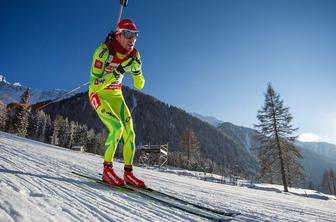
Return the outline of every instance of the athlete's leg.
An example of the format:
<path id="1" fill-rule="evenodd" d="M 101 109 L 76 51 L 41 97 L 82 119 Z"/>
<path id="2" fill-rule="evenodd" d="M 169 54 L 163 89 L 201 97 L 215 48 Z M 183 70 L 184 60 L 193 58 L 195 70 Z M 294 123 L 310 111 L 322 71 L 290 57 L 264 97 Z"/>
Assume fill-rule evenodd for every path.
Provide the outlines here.
<path id="1" fill-rule="evenodd" d="M 127 106 L 123 97 L 121 97 L 120 104 L 120 112 L 118 117 L 119 117 L 123 126 L 122 136 L 124 141 L 123 152 L 124 161 L 125 165 L 132 165 L 135 152 L 135 133 L 133 127 L 133 123 L 132 119 L 131 114 Z"/>
<path id="2" fill-rule="evenodd" d="M 96 95 L 95 97 L 91 96 L 91 104 L 94 99 L 96 103 L 96 104 L 95 108 L 98 115 L 101 120 L 107 128 L 108 128 L 109 132 L 108 136 L 105 142 L 105 148 L 104 161 L 107 162 L 112 162 L 119 141 L 122 135 L 123 127 L 120 120 L 114 110 L 114 102 L 113 97 L 111 98 L 99 97 Z"/>

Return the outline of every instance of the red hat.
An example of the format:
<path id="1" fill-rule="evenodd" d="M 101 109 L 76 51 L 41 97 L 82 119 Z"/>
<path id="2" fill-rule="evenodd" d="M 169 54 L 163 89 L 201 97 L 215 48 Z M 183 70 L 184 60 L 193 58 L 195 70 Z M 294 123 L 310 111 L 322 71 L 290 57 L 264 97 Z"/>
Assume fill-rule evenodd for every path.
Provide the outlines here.
<path id="1" fill-rule="evenodd" d="M 117 25 L 116 32 L 119 32 L 121 30 L 128 30 L 130 31 L 137 32 L 137 28 L 135 24 L 129 19 L 123 19 L 125 20 L 121 20 Z"/>

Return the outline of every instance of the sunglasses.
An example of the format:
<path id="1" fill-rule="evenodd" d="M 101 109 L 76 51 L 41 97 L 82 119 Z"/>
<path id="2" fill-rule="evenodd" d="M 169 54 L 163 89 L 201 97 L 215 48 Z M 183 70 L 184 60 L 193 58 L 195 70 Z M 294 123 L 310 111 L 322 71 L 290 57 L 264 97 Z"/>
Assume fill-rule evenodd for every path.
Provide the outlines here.
<path id="1" fill-rule="evenodd" d="M 139 37 L 138 36 L 138 32 L 136 31 L 134 31 L 123 29 L 122 28 L 121 33 L 126 37 L 124 38 L 130 39 Z"/>

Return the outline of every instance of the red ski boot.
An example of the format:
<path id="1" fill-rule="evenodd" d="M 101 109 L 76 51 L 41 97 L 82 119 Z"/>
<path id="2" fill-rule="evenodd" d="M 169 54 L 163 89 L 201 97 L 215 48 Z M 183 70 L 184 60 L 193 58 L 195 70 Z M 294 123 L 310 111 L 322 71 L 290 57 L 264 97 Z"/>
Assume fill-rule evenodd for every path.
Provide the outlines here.
<path id="1" fill-rule="evenodd" d="M 104 160 L 104 169 L 103 173 L 102 180 L 107 183 L 114 186 L 124 186 L 125 184 L 124 180 L 117 175 L 113 168 L 113 166 L 111 162 L 105 162 Z"/>
<path id="2" fill-rule="evenodd" d="M 133 170 L 132 165 L 125 165 L 124 170 L 124 179 L 126 184 L 136 187 L 140 188 L 144 188 L 145 186 L 144 182 L 136 177 L 134 175 L 132 172 Z"/>

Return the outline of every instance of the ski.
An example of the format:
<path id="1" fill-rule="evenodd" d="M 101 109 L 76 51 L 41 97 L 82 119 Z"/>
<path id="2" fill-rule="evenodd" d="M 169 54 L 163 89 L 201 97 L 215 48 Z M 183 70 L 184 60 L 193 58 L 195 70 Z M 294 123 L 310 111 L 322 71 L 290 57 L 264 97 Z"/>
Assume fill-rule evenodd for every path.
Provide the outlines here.
<path id="1" fill-rule="evenodd" d="M 210 212 L 205 210 L 207 212 L 198 212 L 194 210 L 191 208 L 192 204 L 187 204 L 189 207 L 185 206 L 181 205 L 186 203 L 188 202 L 183 203 L 183 201 L 179 200 L 180 204 L 176 202 L 178 198 L 175 201 L 175 202 L 160 198 L 160 192 L 147 187 L 145 188 L 136 188 L 132 186 L 126 185 L 122 187 L 110 185 L 102 180 L 95 177 L 88 176 L 84 174 L 76 172 L 71 172 L 76 175 L 87 179 L 95 182 L 112 188 L 118 191 L 121 191 L 125 193 L 135 193 L 141 195 L 146 198 L 154 200 L 166 206 L 175 208 L 194 215 L 197 216 L 208 219 L 208 220 L 213 221 L 219 222 L 224 221 L 228 221 L 233 220 L 236 215 L 229 215 L 224 215 L 226 214 L 222 215 L 215 214 L 217 215 L 212 215 L 210 214 L 214 212 Z M 174 200 L 174 198 L 171 198 L 170 195 L 166 195 L 167 198 Z M 194 207 L 198 210 L 202 210 L 200 208 L 196 207 Z M 162 194 L 161 194 L 162 196 L 166 196 Z"/>
<path id="2" fill-rule="evenodd" d="M 239 212 L 226 212 L 215 209 L 190 202 L 177 197 L 154 189 L 147 187 L 140 189 L 141 190 L 145 192 L 149 192 L 169 198 L 184 204 L 187 205 L 189 205 L 199 209 L 211 212 L 219 215 L 231 217 L 235 217 L 241 215 L 241 213 Z M 140 188 L 138 188 L 128 185 L 125 186 L 134 189 L 138 189 Z"/>
<path id="3" fill-rule="evenodd" d="M 217 214 L 225 216 L 233 217 L 237 216 L 241 214 L 240 212 L 226 212 L 215 209 L 197 204 L 184 200 L 172 195 L 159 191 L 155 190 L 151 188 L 146 187 L 140 189 L 146 191 L 144 192 L 149 192 L 169 198 L 187 205 L 189 205 L 199 209 L 211 212 Z M 128 184 L 127 187 L 129 187 Z M 134 188 L 137 189 L 139 188 Z"/>

